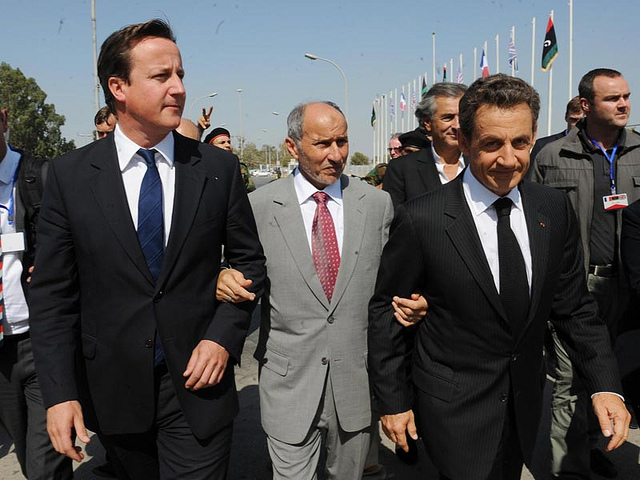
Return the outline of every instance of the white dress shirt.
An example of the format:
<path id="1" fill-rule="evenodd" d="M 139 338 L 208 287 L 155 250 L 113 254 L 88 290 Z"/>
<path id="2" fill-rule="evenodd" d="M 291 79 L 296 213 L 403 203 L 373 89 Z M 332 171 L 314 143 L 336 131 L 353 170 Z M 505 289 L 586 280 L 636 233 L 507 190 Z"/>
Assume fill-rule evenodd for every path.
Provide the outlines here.
<path id="1" fill-rule="evenodd" d="M 138 206 L 141 184 L 147 169 L 145 161 L 137 152 L 141 147 L 127 137 L 120 129 L 119 124 L 115 125 L 114 137 L 118 159 L 131 216 L 134 226 L 137 231 L 138 223 Z M 157 151 L 155 158 L 162 185 L 164 229 L 164 244 L 166 248 L 171 225 L 175 190 L 174 145 L 174 134 L 170 133 L 153 148 Z"/>
<path id="2" fill-rule="evenodd" d="M 444 168 L 445 164 L 435 150 L 432 142 L 431 147 L 433 157 L 435 161 L 436 168 L 438 172 L 440 181 L 443 185 L 449 182 L 450 180 L 445 173 Z M 462 153 L 459 158 L 456 174 L 456 177 L 464 170 L 465 166 L 464 158 Z"/>
<path id="3" fill-rule="evenodd" d="M 468 168 L 463 175 L 463 189 L 466 201 L 471 211 L 476 228 L 498 292 L 500 292 L 499 265 L 497 227 L 498 218 L 496 211 L 492 204 L 500 197 L 489 190 L 476 179 Z M 532 262 L 528 232 L 520 193 L 518 188 L 513 188 L 506 196 L 513 201 L 510 217 L 510 225 L 519 245 L 524 259 L 528 284 L 531 292 L 532 268 Z"/>
<path id="4" fill-rule="evenodd" d="M 297 167 L 294 172 L 294 185 L 301 211 L 310 251 L 312 252 L 312 226 L 317 204 L 312 195 L 320 190 L 311 184 L 301 173 Z M 343 209 L 343 203 L 341 187 L 341 183 L 338 179 L 337 181 L 321 190 L 328 195 L 327 206 L 333 220 L 339 251 L 342 255 L 343 238 L 344 234 Z"/>
<path id="5" fill-rule="evenodd" d="M 3 323 L 5 335 L 14 335 L 24 333 L 29 330 L 28 318 L 29 312 L 21 282 L 21 276 L 23 272 L 22 258 L 24 252 L 7 252 L 2 254 L 3 266 L 2 272 L 3 278 L 3 291 L 6 316 Z M 9 207 L 13 209 L 13 215 L 15 215 L 15 189 L 14 180 L 21 156 L 18 152 L 12 151 L 7 144 L 7 153 L 0 163 L 0 229 L 3 234 L 16 233 L 14 220 L 9 221 Z M 10 201 L 13 196 L 13 203 Z"/>

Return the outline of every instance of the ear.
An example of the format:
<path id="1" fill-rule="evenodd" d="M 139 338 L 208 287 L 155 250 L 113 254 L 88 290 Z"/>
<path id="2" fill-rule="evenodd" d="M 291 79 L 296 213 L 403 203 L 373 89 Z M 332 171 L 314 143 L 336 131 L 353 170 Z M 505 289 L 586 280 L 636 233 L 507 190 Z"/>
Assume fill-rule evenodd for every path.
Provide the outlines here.
<path id="1" fill-rule="evenodd" d="M 583 112 L 589 112 L 590 110 L 590 102 L 585 98 L 580 98 L 580 102 Z"/>
<path id="2" fill-rule="evenodd" d="M 431 127 L 431 121 L 425 118 L 423 121 L 423 124 L 426 130 L 430 133 L 432 132 Z"/>
<path id="3" fill-rule="evenodd" d="M 290 137 L 285 138 L 285 145 L 290 154 L 294 159 L 298 160 L 299 158 L 299 154 L 296 142 Z"/>
<path id="4" fill-rule="evenodd" d="M 462 133 L 462 129 L 458 129 L 457 132 L 458 146 L 463 154 L 468 157 L 470 157 L 470 145 L 467 141 Z"/>
<path id="5" fill-rule="evenodd" d="M 125 87 L 127 82 L 117 77 L 110 77 L 108 81 L 108 86 L 111 93 L 115 99 L 119 102 L 124 103 L 126 102 L 126 96 Z"/>

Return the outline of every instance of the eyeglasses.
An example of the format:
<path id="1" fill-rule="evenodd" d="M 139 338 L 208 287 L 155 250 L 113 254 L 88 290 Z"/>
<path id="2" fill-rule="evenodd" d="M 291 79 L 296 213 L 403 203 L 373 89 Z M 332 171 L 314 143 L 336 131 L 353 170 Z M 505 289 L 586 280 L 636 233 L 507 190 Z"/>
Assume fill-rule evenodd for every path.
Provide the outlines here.
<path id="1" fill-rule="evenodd" d="M 396 152 L 402 152 L 402 147 L 390 147 L 387 149 L 389 153 Z"/>

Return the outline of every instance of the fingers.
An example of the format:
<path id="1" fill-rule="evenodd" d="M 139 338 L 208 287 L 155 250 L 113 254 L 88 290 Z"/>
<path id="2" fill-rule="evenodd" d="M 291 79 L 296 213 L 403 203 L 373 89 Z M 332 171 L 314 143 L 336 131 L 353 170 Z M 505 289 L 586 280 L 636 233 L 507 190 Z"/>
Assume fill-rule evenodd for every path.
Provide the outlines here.
<path id="1" fill-rule="evenodd" d="M 47 411 L 47 429 L 53 446 L 56 451 L 80 463 L 85 458 L 81 448 L 74 445 L 72 437 L 72 428 L 76 430 L 79 439 L 86 444 L 90 441 L 85 427 L 81 408 L 79 402 L 75 401 L 70 401 L 57 404 L 51 407 Z"/>
<path id="2" fill-rule="evenodd" d="M 220 272 L 216 290 L 216 297 L 218 301 L 223 302 L 238 303 L 246 301 L 253 301 L 255 298 L 255 294 L 247 290 L 253 283 L 251 279 L 245 279 L 242 273 L 233 269 L 227 269 Z"/>
<path id="3" fill-rule="evenodd" d="M 392 415 L 385 415 L 381 416 L 381 424 L 384 432 L 387 437 L 406 452 L 408 452 L 409 448 L 405 432 L 408 431 L 409 435 L 416 440 L 418 439 L 416 427 L 414 421 L 414 417 L 413 413 L 410 409 L 409 411 Z"/>
<path id="4" fill-rule="evenodd" d="M 625 406 L 621 398 L 613 394 L 601 393 L 593 396 L 593 405 L 594 411 L 598 419 L 601 430 L 605 437 L 611 437 L 606 447 L 606 451 L 610 451 L 615 449 L 622 445 L 628 438 L 629 432 L 630 415 Z"/>
<path id="5" fill-rule="evenodd" d="M 213 109 L 213 105 L 211 106 L 210 106 L 209 110 L 206 114 L 205 111 L 204 107 L 203 109 L 203 114 L 207 119 L 207 121 L 210 117 L 212 113 Z"/>
<path id="6" fill-rule="evenodd" d="M 194 391 L 216 385 L 222 380 L 227 364 L 229 355 L 226 349 L 212 341 L 204 340 L 197 345 L 192 354 L 183 376 L 188 378 L 185 383 L 185 388 Z"/>
<path id="7" fill-rule="evenodd" d="M 406 429 L 410 437 L 415 440 L 418 440 L 419 437 L 417 432 L 417 428 L 415 422 L 415 418 L 412 411 L 411 413 L 411 417 L 409 423 L 407 424 Z"/>
<path id="8" fill-rule="evenodd" d="M 393 297 L 392 305 L 394 309 L 394 316 L 400 324 L 406 327 L 414 325 L 424 318 L 426 313 L 427 305 L 426 300 L 420 294 L 412 294 L 412 299 L 401 298 L 397 296 Z"/>

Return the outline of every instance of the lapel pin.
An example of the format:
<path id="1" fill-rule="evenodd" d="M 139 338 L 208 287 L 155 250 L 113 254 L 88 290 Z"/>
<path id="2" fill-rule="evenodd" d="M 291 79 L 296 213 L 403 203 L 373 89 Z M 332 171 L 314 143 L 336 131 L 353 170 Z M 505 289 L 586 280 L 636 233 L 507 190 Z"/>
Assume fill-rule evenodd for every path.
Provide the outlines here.
<path id="1" fill-rule="evenodd" d="M 545 226 L 547 225 L 543 222 L 540 222 L 539 225 L 543 228 L 547 227 Z"/>

